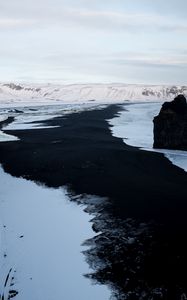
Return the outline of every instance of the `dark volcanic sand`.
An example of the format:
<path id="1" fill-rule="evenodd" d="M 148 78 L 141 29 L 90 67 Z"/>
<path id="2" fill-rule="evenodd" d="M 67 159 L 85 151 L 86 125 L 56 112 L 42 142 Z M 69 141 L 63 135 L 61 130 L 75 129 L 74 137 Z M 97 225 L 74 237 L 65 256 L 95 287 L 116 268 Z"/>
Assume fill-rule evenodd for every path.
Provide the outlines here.
<path id="1" fill-rule="evenodd" d="M 68 186 L 73 193 L 80 194 L 84 193 L 102 196 L 109 198 L 112 204 L 111 209 L 114 215 L 119 217 L 123 220 L 128 217 L 141 221 L 148 222 L 152 220 L 158 224 L 162 224 L 162 230 L 155 231 L 155 246 L 151 244 L 151 247 L 145 246 L 147 254 L 137 281 L 150 280 L 148 286 L 166 286 L 175 290 L 177 285 L 187 288 L 185 270 L 187 263 L 187 247 L 185 242 L 187 227 L 186 213 L 187 209 L 187 176 L 185 172 L 171 164 L 162 154 L 143 151 L 125 144 L 121 139 L 113 137 L 108 124 L 106 120 L 112 118 L 121 108 L 115 104 L 104 109 L 77 113 L 43 122 L 47 125 L 60 126 L 56 128 L 50 128 L 34 130 L 19 130 L 6 132 L 20 138 L 20 141 L 0 143 L 0 162 L 6 171 L 15 176 L 20 176 L 43 183 L 50 187 Z M 112 269 L 110 279 L 97 279 L 102 282 L 109 281 L 120 286 L 123 292 L 124 283 L 120 280 L 123 278 L 127 262 L 124 260 L 126 264 L 120 263 L 122 269 L 119 276 L 118 267 Z M 115 249 L 117 257 L 123 257 L 131 254 L 133 249 L 121 248 L 120 253 Z M 143 299 L 179 299 L 172 291 L 164 298 L 140 298 Z M 107 258 L 111 265 L 116 264 L 116 257 Z M 123 298 L 121 295 L 119 299 L 141 299 L 136 297 Z M 135 289 L 133 285 L 128 289 Z"/>
<path id="2" fill-rule="evenodd" d="M 9 117 L 5 120 L 0 122 L 0 130 L 5 126 L 9 125 L 8 124 L 13 122 L 14 121 L 14 117 Z"/>
<path id="3" fill-rule="evenodd" d="M 187 203 L 187 177 L 186 173 L 174 166 L 161 154 L 142 151 L 134 147 L 125 145 L 122 139 L 116 138 L 112 136 L 106 119 L 112 118 L 119 111 L 119 106 L 112 105 L 102 110 L 87 111 L 80 113 L 75 113 L 65 117 L 59 117 L 43 123 L 50 125 L 57 125 L 61 127 L 57 128 L 32 130 L 25 130 L 7 131 L 7 133 L 12 134 L 20 138 L 19 142 L 5 142 L 0 144 L 0 161 L 7 172 L 15 176 L 21 176 L 44 183 L 48 186 L 52 187 L 56 187 L 64 185 L 69 185 L 74 192 L 80 194 L 84 193 L 109 197 L 112 201 L 115 207 L 122 216 L 128 216 L 141 218 L 161 218 L 165 220 L 170 219 L 176 220 L 176 216 L 180 216 L 180 222 L 184 221 L 181 217 L 186 213 Z"/>

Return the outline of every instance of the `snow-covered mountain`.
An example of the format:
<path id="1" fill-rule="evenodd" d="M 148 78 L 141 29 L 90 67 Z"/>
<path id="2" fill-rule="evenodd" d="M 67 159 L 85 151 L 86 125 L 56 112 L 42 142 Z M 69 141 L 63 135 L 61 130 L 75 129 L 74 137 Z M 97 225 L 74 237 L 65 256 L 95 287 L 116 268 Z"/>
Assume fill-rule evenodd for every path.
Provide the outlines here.
<path id="1" fill-rule="evenodd" d="M 54 103 L 63 101 L 65 103 L 73 102 L 74 103 L 79 102 L 79 103 L 92 101 L 103 102 L 121 102 L 126 100 L 133 101 L 157 101 L 171 100 L 177 95 L 182 93 L 187 96 L 187 86 L 175 86 L 141 85 L 119 84 L 71 84 L 73 85 L 45 84 L 41 85 L 37 84 L 26 84 L 4 83 L 0 83 L 0 104 L 21 103 Z"/>

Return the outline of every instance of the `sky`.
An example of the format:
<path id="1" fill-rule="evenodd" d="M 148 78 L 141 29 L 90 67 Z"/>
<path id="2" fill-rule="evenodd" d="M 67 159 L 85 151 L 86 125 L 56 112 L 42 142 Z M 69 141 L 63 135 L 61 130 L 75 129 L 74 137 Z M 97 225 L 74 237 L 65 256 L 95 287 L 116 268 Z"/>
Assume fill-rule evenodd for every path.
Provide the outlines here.
<path id="1" fill-rule="evenodd" d="M 96 0 L 14 0 L 0 1 L 0 81 L 30 82 L 73 83 L 133 83 L 156 84 L 187 84 L 187 0 L 181 0 Z"/>

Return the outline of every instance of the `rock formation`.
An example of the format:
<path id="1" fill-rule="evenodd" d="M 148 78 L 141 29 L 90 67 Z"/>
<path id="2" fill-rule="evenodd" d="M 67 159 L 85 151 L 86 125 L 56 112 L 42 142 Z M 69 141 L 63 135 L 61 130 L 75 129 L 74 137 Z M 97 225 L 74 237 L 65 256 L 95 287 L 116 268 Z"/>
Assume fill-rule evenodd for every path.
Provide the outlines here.
<path id="1" fill-rule="evenodd" d="M 153 119 L 154 125 L 154 148 L 178 149 L 179 150 L 187 150 L 187 105 L 186 98 L 182 95 L 178 95 L 174 100 L 170 102 L 166 102 L 163 104 L 159 114 Z"/>

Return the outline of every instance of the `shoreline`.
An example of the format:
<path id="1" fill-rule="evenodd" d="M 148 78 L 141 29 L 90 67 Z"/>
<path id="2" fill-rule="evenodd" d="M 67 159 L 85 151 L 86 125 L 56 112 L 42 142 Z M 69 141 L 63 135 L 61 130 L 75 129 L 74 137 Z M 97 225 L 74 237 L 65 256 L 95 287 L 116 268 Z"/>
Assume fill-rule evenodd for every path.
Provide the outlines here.
<path id="1" fill-rule="evenodd" d="M 115 116 L 122 108 L 118 105 L 110 105 L 102 109 L 74 113 L 64 116 L 40 122 L 46 126 L 59 126 L 55 128 L 18 130 L 4 130 L 4 132 L 18 137 L 20 140 L 16 142 L 5 142 L 0 145 L 0 161 L 7 172 L 14 176 L 27 178 L 44 184 L 50 187 L 68 186 L 71 190 L 77 194 L 89 194 L 109 198 L 114 205 L 114 209 L 123 217 L 131 217 L 148 219 L 167 216 L 172 218 L 172 213 L 177 213 L 177 206 L 182 215 L 186 206 L 187 193 L 185 186 L 187 183 L 187 177 L 184 171 L 173 165 L 165 158 L 163 154 L 148 152 L 135 147 L 129 146 L 120 138 L 113 137 L 107 120 Z"/>
<path id="2" fill-rule="evenodd" d="M 91 215 L 84 212 L 86 205 L 79 206 L 70 199 L 65 188 L 51 189 L 36 184 L 36 183 L 20 178 L 16 178 L 4 172 L 0 166 L 0 184 L 1 188 L 0 203 L 0 234 L 1 238 L 0 257 L 0 294 L 3 299 L 10 299 L 13 293 L 19 300 L 48 299 L 61 298 L 62 292 L 66 299 L 76 300 L 77 298 L 84 300 L 88 299 L 93 300 L 101 298 L 107 300 L 110 298 L 110 291 L 107 286 L 93 285 L 82 275 L 89 272 L 89 267 L 81 251 L 87 251 L 89 248 L 82 245 L 83 241 L 94 236 L 92 228 Z M 93 199 L 93 201 L 98 201 L 98 199 Z"/>
<path id="3" fill-rule="evenodd" d="M 101 283 L 110 284 L 115 289 L 121 298 L 129 291 L 133 292 L 138 288 L 140 293 L 145 290 L 149 295 L 157 295 L 156 288 L 160 288 L 164 294 L 168 288 L 167 298 L 149 298 L 153 299 L 181 299 L 176 296 L 180 288 L 185 293 L 187 289 L 186 278 L 187 258 L 186 260 L 187 244 L 184 237 L 187 232 L 186 210 L 187 189 L 186 191 L 187 177 L 185 172 L 168 161 L 163 154 L 145 151 L 125 144 L 122 139 L 112 136 L 110 126 L 106 120 L 115 116 L 122 108 L 118 105 L 110 105 L 104 109 L 87 111 L 61 116 L 41 122 L 47 126 L 60 126 L 51 128 L 19 130 L 13 130 L 5 132 L 17 136 L 20 140 L 13 142 L 0 143 L 0 161 L 5 171 L 16 177 L 22 177 L 55 188 L 62 186 L 68 186 L 69 192 L 75 202 L 81 200 L 75 195 L 94 195 L 106 198 L 106 203 L 99 205 L 87 202 L 88 208 L 96 214 L 93 220 L 93 230 L 100 234 L 87 242 L 91 247 L 85 254 L 91 267 L 93 261 L 97 265 L 93 273 L 87 276 Z M 129 283 L 124 286 L 124 278 L 130 278 Z"/>
<path id="4" fill-rule="evenodd" d="M 112 125 L 112 134 L 117 137 L 121 138 L 131 146 L 137 147 L 140 149 L 147 151 L 162 153 L 175 165 L 179 167 L 185 171 L 187 171 L 187 151 L 174 150 L 153 148 L 153 143 L 154 139 L 153 132 L 153 117 L 159 113 L 161 104 L 157 103 L 151 103 L 149 104 L 145 103 L 141 104 L 136 104 L 128 106 L 124 106 L 128 109 L 119 113 L 118 117 L 109 120 L 109 124 Z"/>
<path id="5" fill-rule="evenodd" d="M 2 130 L 4 126 L 6 126 L 14 121 L 15 118 L 10 116 L 8 116 L 7 119 L 6 119 L 2 121 L 0 121 L 0 130 Z"/>

